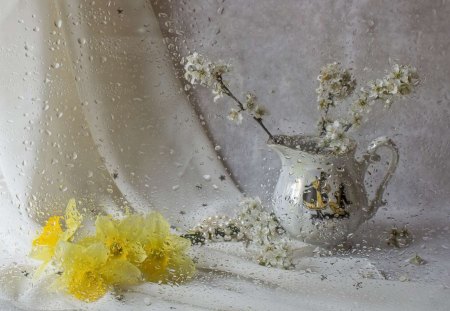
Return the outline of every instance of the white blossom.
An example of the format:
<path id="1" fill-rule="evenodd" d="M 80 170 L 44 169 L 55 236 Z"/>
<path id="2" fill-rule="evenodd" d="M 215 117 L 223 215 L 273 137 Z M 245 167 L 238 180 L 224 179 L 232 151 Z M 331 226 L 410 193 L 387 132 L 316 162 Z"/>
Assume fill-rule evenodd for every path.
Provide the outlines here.
<path id="1" fill-rule="evenodd" d="M 214 63 L 208 60 L 207 58 L 196 52 L 192 54 L 187 56 L 184 60 L 184 67 L 185 71 L 184 78 L 188 81 L 193 85 L 199 84 L 204 86 L 209 87 L 213 85 L 217 95 L 223 93 L 218 93 L 221 91 L 217 85 L 217 79 L 222 77 L 223 74 L 230 71 L 230 66 L 227 64 L 221 61 Z"/>
<path id="2" fill-rule="evenodd" d="M 258 119 L 263 119 L 261 118 L 267 114 L 267 110 L 263 107 L 258 105 L 251 114 L 253 116 Z"/>
<path id="3" fill-rule="evenodd" d="M 363 89 L 362 88 L 359 94 L 358 93 L 358 97 L 353 103 L 353 108 L 359 110 L 359 111 L 363 111 L 367 110 L 370 103 L 369 98 L 369 94 Z"/>
<path id="4" fill-rule="evenodd" d="M 418 76 L 415 68 L 410 66 L 394 64 L 392 68 L 390 73 L 386 76 L 385 80 L 389 81 L 390 85 L 395 86 L 395 94 L 407 95 L 412 91 L 413 87 L 418 84 Z"/>
<path id="5" fill-rule="evenodd" d="M 324 149 L 330 150 L 338 154 L 344 153 L 348 151 L 350 144 L 350 139 L 346 135 L 346 128 L 348 124 L 343 121 L 335 120 L 335 121 L 326 125 L 326 130 L 325 135 L 320 142 L 320 146 L 326 148 Z"/>
<path id="6" fill-rule="evenodd" d="M 359 126 L 362 122 L 362 115 L 357 111 L 352 110 L 350 114 L 351 114 L 352 121 L 350 122 L 354 125 L 358 125 Z"/>
<path id="7" fill-rule="evenodd" d="M 318 103 L 318 109 L 321 110 L 325 110 L 329 107 L 334 105 L 334 102 L 328 97 L 323 97 L 322 94 L 320 94 L 317 99 Z"/>
<path id="8" fill-rule="evenodd" d="M 184 61 L 184 67 L 185 71 L 184 78 L 188 81 L 193 85 L 198 84 L 205 86 L 210 86 L 212 82 L 212 74 L 211 76 L 212 63 L 200 54 L 196 52 L 192 54 L 187 56 Z"/>
<path id="9" fill-rule="evenodd" d="M 337 140 L 342 138 L 345 134 L 345 132 L 343 124 L 338 120 L 336 120 L 332 123 L 327 125 L 326 128 L 326 132 L 325 139 L 330 140 Z"/>
<path id="10" fill-rule="evenodd" d="M 211 72 L 212 76 L 217 77 L 222 76 L 222 75 L 231 71 L 231 67 L 230 64 L 228 64 L 220 60 L 216 63 L 212 63 L 211 70 Z"/>
<path id="11" fill-rule="evenodd" d="M 233 108 L 232 108 L 229 113 L 228 115 L 228 119 L 237 123 L 237 124 L 241 124 L 243 119 L 242 113 L 240 111 Z"/>
<path id="12" fill-rule="evenodd" d="M 220 99 L 222 98 L 225 93 L 225 89 L 224 89 L 222 84 L 221 83 L 215 82 L 213 85 L 212 93 L 215 95 L 213 100 L 216 102 Z"/>
<path id="13" fill-rule="evenodd" d="M 319 87 L 315 90 L 318 95 L 317 100 L 319 105 L 319 109 L 327 110 L 329 106 L 335 106 L 334 100 L 341 100 L 352 94 L 354 90 L 356 85 L 356 81 L 351 73 L 347 69 L 342 69 L 338 63 L 334 62 L 326 65 L 322 68 L 320 73 L 318 77 Z"/>
<path id="14" fill-rule="evenodd" d="M 386 81 L 383 79 L 378 79 L 375 81 L 370 81 L 368 84 L 369 88 L 369 92 L 368 97 L 372 99 L 376 99 L 381 98 L 385 95 L 387 94 Z"/>
<path id="15" fill-rule="evenodd" d="M 255 95 L 251 93 L 247 93 L 246 95 L 245 104 L 244 102 L 244 107 L 246 110 L 253 111 L 256 107 L 257 106 L 256 101 L 256 97 Z"/>

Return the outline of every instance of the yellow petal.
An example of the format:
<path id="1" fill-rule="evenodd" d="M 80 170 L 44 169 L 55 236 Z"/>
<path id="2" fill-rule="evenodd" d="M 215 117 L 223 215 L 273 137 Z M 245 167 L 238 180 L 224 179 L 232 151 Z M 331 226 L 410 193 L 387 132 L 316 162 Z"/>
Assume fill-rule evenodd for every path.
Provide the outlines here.
<path id="1" fill-rule="evenodd" d="M 169 257 L 165 254 L 163 250 L 159 249 L 155 249 L 147 251 L 147 258 L 139 266 L 139 267 L 143 274 L 145 279 L 150 282 L 163 282 L 163 283 L 167 282 L 167 277 L 168 271 L 167 269 L 169 261 Z"/>
<path id="2" fill-rule="evenodd" d="M 61 216 L 52 216 L 47 220 L 46 224 L 43 229 L 41 234 L 32 242 L 32 249 L 29 257 L 39 260 L 43 261 L 43 263 L 37 272 L 38 275 L 43 271 L 47 264 L 52 258 L 55 252 L 56 246 L 63 232 L 61 228 L 60 221 Z"/>
<path id="3" fill-rule="evenodd" d="M 142 215 L 136 214 L 134 215 L 129 215 L 125 217 L 121 220 L 120 221 L 117 227 L 120 234 L 122 236 L 128 240 L 137 241 L 139 240 L 142 234 L 142 229 L 144 225 L 144 218 Z"/>
<path id="4" fill-rule="evenodd" d="M 60 223 L 61 216 L 51 216 L 47 221 L 40 236 L 33 240 L 32 245 L 35 246 L 41 245 L 50 246 L 55 246 L 57 243 L 62 233 L 63 232 Z"/>
<path id="5" fill-rule="evenodd" d="M 170 258 L 168 270 L 167 281 L 170 282 L 180 283 L 185 281 L 189 279 L 194 275 L 195 271 L 195 265 L 191 258 L 185 253 L 181 253 Z"/>
<path id="6" fill-rule="evenodd" d="M 141 244 L 137 242 L 133 243 L 134 242 L 129 242 L 129 245 L 127 245 L 128 250 L 129 248 L 128 256 L 128 260 L 133 263 L 139 263 L 143 262 L 146 258 L 147 254 L 145 250 Z"/>
<path id="7" fill-rule="evenodd" d="M 169 259 L 168 264 L 168 273 L 166 277 L 168 282 L 174 282 L 179 283 L 184 281 L 193 276 L 195 272 L 195 266 L 191 258 L 186 253 L 190 246 L 190 242 L 186 239 L 172 234 L 166 239 L 165 250 Z"/>
<path id="8" fill-rule="evenodd" d="M 51 246 L 34 246 L 31 251 L 30 256 L 31 258 L 42 261 L 45 263 L 49 262 L 52 258 L 55 252 L 55 247 Z"/>
<path id="9" fill-rule="evenodd" d="M 89 245 L 84 251 L 84 256 L 85 256 L 90 259 L 93 265 L 99 267 L 106 263 L 108 259 L 108 251 L 103 243 L 96 243 Z"/>
<path id="10" fill-rule="evenodd" d="M 81 239 L 76 243 L 81 246 L 87 247 L 93 244 L 97 243 L 101 243 L 103 241 L 101 241 L 95 236 L 88 236 Z"/>
<path id="11" fill-rule="evenodd" d="M 63 239 L 67 241 L 68 240 L 72 237 L 82 222 L 82 216 L 78 211 L 76 207 L 76 202 L 74 198 L 70 199 L 67 205 L 65 215 L 65 220 L 66 230 L 64 234 Z"/>
<path id="12" fill-rule="evenodd" d="M 153 212 L 149 214 L 148 214 L 145 220 L 146 221 L 145 226 L 145 228 L 149 234 L 154 235 L 156 235 L 160 237 L 164 237 L 168 235 L 170 232 L 170 226 L 169 224 L 161 214 L 157 212 Z"/>
<path id="13" fill-rule="evenodd" d="M 101 275 L 92 270 L 81 270 L 79 271 L 75 271 L 67 278 L 68 280 L 66 286 L 68 292 L 78 299 L 88 302 L 96 301 L 107 293 L 108 286 L 106 282 Z"/>
<path id="14" fill-rule="evenodd" d="M 144 226 L 143 230 L 143 234 L 144 238 L 143 240 L 145 245 L 150 245 L 150 248 L 155 249 L 159 249 L 164 247 L 164 241 L 166 237 L 170 234 L 170 227 L 168 223 L 160 213 L 154 212 L 147 215 Z"/>
<path id="15" fill-rule="evenodd" d="M 98 216 L 95 223 L 97 237 L 101 240 L 106 240 L 111 237 L 118 236 L 119 234 L 115 221 L 109 216 Z"/>
<path id="16" fill-rule="evenodd" d="M 116 260 L 111 260 L 99 271 L 107 283 L 113 285 L 123 285 L 121 286 L 130 285 L 134 285 L 139 283 L 142 279 L 142 275 L 139 269 L 134 265 L 127 261 L 122 259 Z"/>
<path id="17" fill-rule="evenodd" d="M 166 242 L 165 249 L 169 249 L 173 251 L 180 252 L 185 252 L 189 249 L 191 244 L 189 240 L 173 234 L 171 234 L 166 238 Z"/>

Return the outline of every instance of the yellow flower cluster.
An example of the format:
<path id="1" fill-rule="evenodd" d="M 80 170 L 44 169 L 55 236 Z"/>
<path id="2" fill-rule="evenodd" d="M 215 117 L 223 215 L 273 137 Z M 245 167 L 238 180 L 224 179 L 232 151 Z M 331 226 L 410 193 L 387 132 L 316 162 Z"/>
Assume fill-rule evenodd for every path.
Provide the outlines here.
<path id="1" fill-rule="evenodd" d="M 95 234 L 79 238 L 74 241 L 74 235 L 82 222 L 82 217 L 76 209 L 76 201 L 72 198 L 67 205 L 65 217 L 53 216 L 49 218 L 41 233 L 33 242 L 31 257 L 43 261 L 38 273 L 42 272 L 49 262 L 53 262 L 62 272 L 57 280 L 57 286 L 63 288 L 74 297 L 87 302 L 98 300 L 113 286 L 121 286 L 134 285 L 143 281 L 163 283 L 180 283 L 190 278 L 195 270 L 194 263 L 186 253 L 190 245 L 190 241 L 171 233 L 169 224 L 161 214 L 154 212 L 147 215 L 132 214 L 120 219 L 115 219 L 110 216 L 98 216 L 95 223 Z M 60 224 L 64 221 L 64 229 Z"/>

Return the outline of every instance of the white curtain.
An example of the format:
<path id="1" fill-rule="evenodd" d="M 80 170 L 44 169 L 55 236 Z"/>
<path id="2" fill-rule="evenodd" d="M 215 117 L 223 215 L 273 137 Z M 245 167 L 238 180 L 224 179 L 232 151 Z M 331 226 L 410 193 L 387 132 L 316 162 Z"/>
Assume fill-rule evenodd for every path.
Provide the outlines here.
<path id="1" fill-rule="evenodd" d="M 422 310 L 432 303 L 435 310 L 445 310 L 449 290 L 438 286 L 363 278 L 358 269 L 371 269 L 364 260 L 298 258 L 299 269 L 292 271 L 264 268 L 245 259 L 240 245 L 193 249 L 200 269 L 197 279 L 181 287 L 147 284 L 133 288 L 119 301 L 111 294 L 92 304 L 86 304 L 60 293 L 47 292 L 48 279 L 32 279 L 33 262 L 27 257 L 33 237 L 48 216 L 62 213 L 68 198 L 75 197 L 88 214 L 96 215 L 101 209 L 112 213 L 119 212 L 127 206 L 141 212 L 156 210 L 161 212 L 182 232 L 209 215 L 232 214 L 242 196 L 230 179 L 220 180 L 220 175 L 227 175 L 173 71 L 173 65 L 167 53 L 158 24 L 151 7 L 144 1 L 42 1 L 8 0 L 2 3 L 0 15 L 1 30 L 0 137 L 1 200 L 0 235 L 1 266 L 0 309 L 6 310 L 168 310 L 173 307 L 180 310 L 345 310 L 397 310 L 401 301 L 403 309 Z M 341 268 L 329 271 L 330 261 Z M 302 268 L 312 267 L 311 273 L 306 273 Z"/>

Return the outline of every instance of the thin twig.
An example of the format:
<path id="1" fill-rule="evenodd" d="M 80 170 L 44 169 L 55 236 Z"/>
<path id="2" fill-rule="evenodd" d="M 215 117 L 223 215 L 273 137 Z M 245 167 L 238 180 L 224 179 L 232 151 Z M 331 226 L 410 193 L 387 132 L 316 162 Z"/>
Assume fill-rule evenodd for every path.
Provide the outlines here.
<path id="1" fill-rule="evenodd" d="M 345 126 L 344 131 L 345 132 L 347 132 L 353 125 L 354 124 L 350 122 Z"/>
<path id="2" fill-rule="evenodd" d="M 223 81 L 221 76 L 220 75 L 216 77 L 216 79 L 221 86 L 222 90 L 223 89 L 225 94 L 234 100 L 237 104 L 241 112 L 246 110 L 244 106 L 240 100 L 233 94 L 225 84 Z M 262 119 L 257 117 L 253 116 L 253 119 L 259 124 L 269 137 L 269 138 L 273 140 L 274 138 L 273 136 L 263 123 Z"/>

